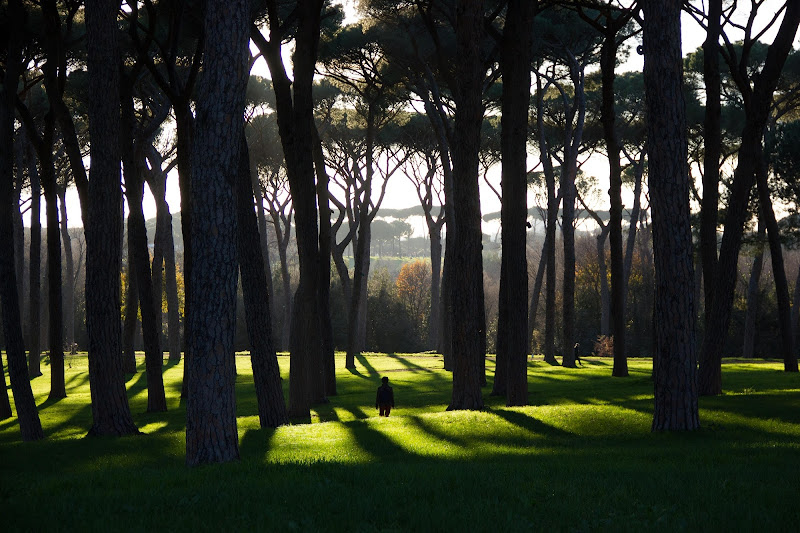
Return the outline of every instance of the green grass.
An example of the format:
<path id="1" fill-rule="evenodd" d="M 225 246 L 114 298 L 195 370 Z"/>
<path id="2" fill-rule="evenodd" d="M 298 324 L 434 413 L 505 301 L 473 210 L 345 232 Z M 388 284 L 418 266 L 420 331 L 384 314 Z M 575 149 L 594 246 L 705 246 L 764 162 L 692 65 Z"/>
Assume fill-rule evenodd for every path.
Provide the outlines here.
<path id="1" fill-rule="evenodd" d="M 123 438 L 85 438 L 91 419 L 86 357 L 67 357 L 68 399 L 48 403 L 49 368 L 44 364 L 45 375 L 32 381 L 47 440 L 22 444 L 16 419 L 0 421 L 0 529 L 7 531 L 111 530 L 420 531 L 462 530 L 467 531 L 728 531 L 732 530 L 795 531 L 800 520 L 800 376 L 783 373 L 778 362 L 723 365 L 724 396 L 700 399 L 702 430 L 689 433 L 651 433 L 652 391 L 649 360 L 631 360 L 630 378 L 611 378 L 610 360 L 589 358 L 585 366 L 574 371 L 537 362 L 529 364 L 530 408 L 507 408 L 485 388 L 485 412 L 444 412 L 451 392 L 450 377 L 436 356 L 365 354 L 353 372 L 343 369 L 343 359 L 337 359 L 339 394 L 313 411 L 311 421 L 271 430 L 259 429 L 249 359 L 238 356 L 237 398 L 241 461 L 191 469 L 184 466 L 184 408 L 179 399 L 182 365 L 165 366 L 169 413 L 147 414 L 144 372 L 127 379 L 135 422 L 146 435 Z M 378 418 L 373 402 L 381 374 L 390 376 L 398 405 L 389 418 Z M 279 360 L 287 384 L 288 356 Z M 486 363 L 491 384 L 493 362 Z"/>

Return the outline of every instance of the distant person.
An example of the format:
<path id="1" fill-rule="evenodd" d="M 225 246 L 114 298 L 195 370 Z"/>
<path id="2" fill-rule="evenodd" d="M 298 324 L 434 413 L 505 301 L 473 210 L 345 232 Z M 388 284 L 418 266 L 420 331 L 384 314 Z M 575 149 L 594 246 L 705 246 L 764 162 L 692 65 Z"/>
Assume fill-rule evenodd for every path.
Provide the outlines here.
<path id="1" fill-rule="evenodd" d="M 575 362 L 581 365 L 582 367 L 582 362 L 579 356 L 579 343 L 575 343 L 574 348 L 574 354 Z"/>
<path id="2" fill-rule="evenodd" d="M 388 377 L 382 377 L 382 385 L 377 389 L 376 402 L 376 406 L 379 410 L 379 415 L 388 417 L 392 408 L 394 407 L 393 388 L 388 384 L 389 380 Z"/>

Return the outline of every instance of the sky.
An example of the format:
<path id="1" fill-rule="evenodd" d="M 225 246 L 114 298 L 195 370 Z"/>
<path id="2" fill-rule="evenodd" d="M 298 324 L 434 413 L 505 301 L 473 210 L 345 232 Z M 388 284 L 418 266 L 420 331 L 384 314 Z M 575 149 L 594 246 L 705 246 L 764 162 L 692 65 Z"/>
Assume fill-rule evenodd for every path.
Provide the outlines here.
<path id="1" fill-rule="evenodd" d="M 396 174 L 388 183 L 386 196 L 381 207 L 391 209 L 400 209 L 417 205 L 418 199 L 412 185 L 404 176 Z M 697 49 L 703 43 L 704 35 L 702 28 L 685 12 L 682 18 L 682 45 L 684 55 Z M 584 171 L 598 178 L 600 191 L 605 192 L 608 187 L 608 169 L 604 159 L 598 156 L 586 164 Z M 81 225 L 77 192 L 73 186 L 67 191 L 68 225 L 72 227 Z M 497 197 L 481 179 L 481 207 L 484 214 L 499 211 L 500 203 Z M 171 171 L 167 181 L 167 201 L 173 213 L 180 210 L 179 194 L 176 171 Z M 626 62 L 617 69 L 618 73 L 630 71 L 641 71 L 644 59 L 633 51 Z M 781 0 L 767 0 L 765 6 L 760 12 L 755 27 L 765 24 L 774 13 L 774 8 L 781 5 Z M 146 187 L 143 205 L 146 219 L 155 216 L 155 201 Z M 733 20 L 744 22 L 749 12 L 750 1 L 739 1 L 740 5 Z M 268 70 L 262 57 L 254 65 L 253 73 L 268 77 Z M 600 194 L 594 207 L 602 210 L 608 208 L 605 194 Z M 499 187 L 500 175 L 499 164 L 489 174 L 490 179 Z M 348 1 L 345 6 L 347 15 L 346 21 L 355 20 L 355 14 L 352 8 L 352 1 Z M 495 224 L 485 224 L 484 231 L 492 236 L 496 231 Z M 414 223 L 416 234 L 425 232 L 421 220 Z M 623 204 L 632 205 L 632 193 L 627 190 L 628 198 L 623 197 Z M 536 162 L 536 154 L 532 153 L 528 160 L 532 168 Z M 762 40 L 770 43 L 775 31 L 765 35 Z M 46 225 L 43 208 L 42 210 L 42 226 Z M 532 194 L 529 198 L 529 206 L 534 204 Z M 25 224 L 29 225 L 29 214 L 25 218 Z"/>

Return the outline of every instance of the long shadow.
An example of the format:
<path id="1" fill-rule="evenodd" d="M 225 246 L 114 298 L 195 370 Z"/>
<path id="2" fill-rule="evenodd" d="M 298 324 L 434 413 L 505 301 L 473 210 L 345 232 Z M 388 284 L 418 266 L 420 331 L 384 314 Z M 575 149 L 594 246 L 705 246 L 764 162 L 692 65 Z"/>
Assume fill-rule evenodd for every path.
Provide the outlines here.
<path id="1" fill-rule="evenodd" d="M 276 429 L 272 428 L 248 429 L 240 440 L 240 453 L 242 458 L 249 457 L 264 458 L 269 450 L 271 441 L 275 435 Z"/>
<path id="2" fill-rule="evenodd" d="M 375 459 L 381 461 L 400 457 L 411 458 L 411 454 L 383 433 L 362 420 L 351 421 L 343 424 L 351 433 L 359 447 Z"/>
<path id="3" fill-rule="evenodd" d="M 379 374 L 375 368 L 368 362 L 367 358 L 360 353 L 356 354 L 356 359 L 367 371 L 370 377 L 378 376 Z"/>
<path id="4" fill-rule="evenodd" d="M 356 376 L 363 378 L 367 378 L 369 376 L 366 376 L 359 372 L 357 368 L 353 368 L 351 369 L 347 369 L 350 373 Z"/>
<path id="5" fill-rule="evenodd" d="M 547 437 L 558 438 L 572 437 L 573 435 L 568 432 L 543 422 L 534 417 L 522 412 L 511 410 L 500 409 L 490 411 L 495 415 L 518 427 L 539 435 Z"/>
<path id="6" fill-rule="evenodd" d="M 437 371 L 433 369 L 414 363 L 407 358 L 398 355 L 393 353 L 391 353 L 386 356 L 396 360 L 405 366 L 411 371 L 414 372 L 437 373 Z"/>
<path id="7" fill-rule="evenodd" d="M 367 419 L 370 417 L 362 408 L 358 407 L 350 407 L 345 409 L 350 412 L 358 420 L 362 420 Z"/>

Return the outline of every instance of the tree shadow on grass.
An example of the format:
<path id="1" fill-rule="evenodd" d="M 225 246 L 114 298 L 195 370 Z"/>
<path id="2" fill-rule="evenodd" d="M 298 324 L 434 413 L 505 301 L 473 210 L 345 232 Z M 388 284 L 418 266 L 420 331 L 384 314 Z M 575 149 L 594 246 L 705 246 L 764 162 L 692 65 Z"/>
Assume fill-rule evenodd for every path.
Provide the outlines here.
<path id="1" fill-rule="evenodd" d="M 572 434 L 561 429 L 545 423 L 528 414 L 516 410 L 500 409 L 491 411 L 491 413 L 516 426 L 539 435 L 552 438 L 561 438 L 572 437 Z"/>
<path id="2" fill-rule="evenodd" d="M 270 443 L 276 432 L 276 428 L 261 428 L 255 429 L 247 430 L 241 439 L 240 444 L 240 454 L 243 459 L 247 457 L 254 457 L 260 459 L 265 458 L 270 448 Z"/>
<path id="3" fill-rule="evenodd" d="M 402 364 L 410 371 L 415 372 L 438 373 L 439 371 L 431 368 L 420 365 L 411 361 L 409 358 L 403 357 L 393 353 L 391 353 L 385 356 L 396 360 Z"/>
<path id="4" fill-rule="evenodd" d="M 370 417 L 362 408 L 358 407 L 348 407 L 344 408 L 351 413 L 358 420 L 364 420 L 370 418 Z"/>
<path id="5" fill-rule="evenodd" d="M 365 368 L 368 373 L 368 377 L 375 377 L 379 375 L 378 371 L 371 365 L 365 356 L 360 353 L 356 354 L 356 360 Z M 356 371 L 351 370 L 351 372 L 362 377 L 362 375 Z"/>
<path id="6" fill-rule="evenodd" d="M 352 421 L 344 424 L 354 438 L 359 447 L 365 452 L 375 459 L 380 461 L 402 457 L 411 457 L 410 453 L 391 439 L 385 434 L 370 423 L 362 420 Z"/>

